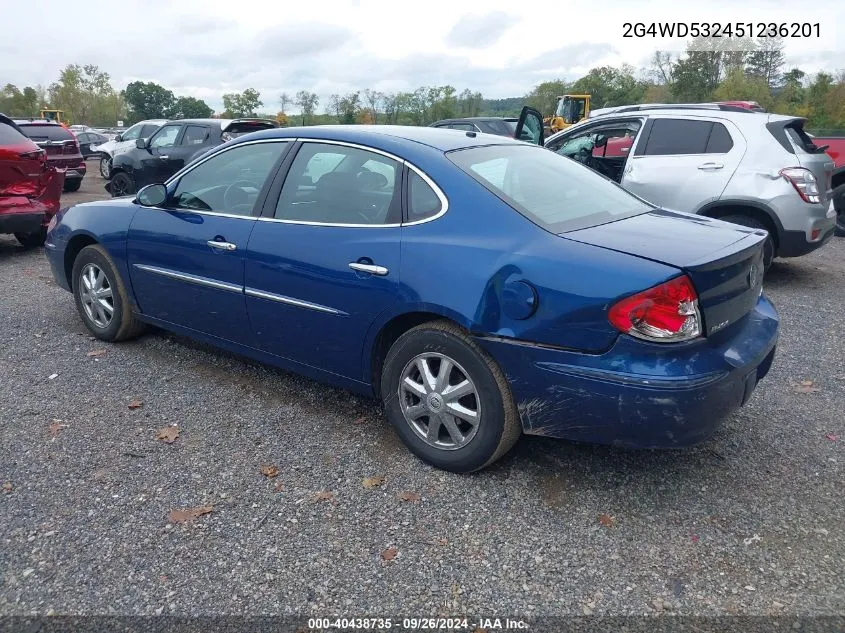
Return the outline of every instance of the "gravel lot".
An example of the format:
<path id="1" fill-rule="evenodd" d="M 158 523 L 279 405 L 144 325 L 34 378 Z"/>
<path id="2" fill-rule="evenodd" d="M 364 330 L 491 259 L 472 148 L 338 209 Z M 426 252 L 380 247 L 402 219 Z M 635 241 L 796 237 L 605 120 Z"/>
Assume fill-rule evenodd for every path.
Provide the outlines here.
<path id="1" fill-rule="evenodd" d="M 845 614 L 845 503 L 845 348 L 841 341 L 845 270 L 845 239 L 838 239 L 811 256 L 774 264 L 766 285 L 783 318 L 780 348 L 772 369 L 751 400 L 704 446 L 677 452 L 631 452 L 525 437 L 510 455 L 487 471 L 471 476 L 450 475 L 425 466 L 406 451 L 372 402 L 157 331 L 126 344 L 103 344 L 88 337 L 69 294 L 54 285 L 42 250 L 24 252 L 11 237 L 0 239 L 0 614 L 175 614 L 426 615 L 471 613 L 503 617 L 548 614 Z M 65 204 L 105 196 L 94 160 L 80 192 L 66 196 Z M 170 522 L 170 511 L 205 506 L 213 511 L 185 524 Z M 156 438 L 160 428 L 176 426 L 179 436 L 171 445 Z M 364 478 L 384 477 L 383 484 L 365 488 Z M 261 474 L 265 465 L 279 468 L 275 478 Z M 382 560 L 389 547 L 399 552 L 392 560 Z"/>

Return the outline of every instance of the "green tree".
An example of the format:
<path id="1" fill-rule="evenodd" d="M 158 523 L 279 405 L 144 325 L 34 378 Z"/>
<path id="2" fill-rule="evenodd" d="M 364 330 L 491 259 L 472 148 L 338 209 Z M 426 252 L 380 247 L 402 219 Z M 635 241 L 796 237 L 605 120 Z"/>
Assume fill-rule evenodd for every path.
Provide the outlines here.
<path id="1" fill-rule="evenodd" d="M 727 75 L 714 92 L 713 97 L 719 101 L 742 100 L 756 101 L 767 107 L 771 107 L 771 92 L 765 78 L 757 75 L 749 75 L 740 68 L 734 68 L 728 71 Z"/>
<path id="2" fill-rule="evenodd" d="M 783 75 L 783 67 L 785 63 L 783 38 L 760 38 L 757 49 L 749 53 L 746 62 L 747 73 L 764 79 L 769 89 L 774 90 L 782 85 Z"/>
<path id="3" fill-rule="evenodd" d="M 463 117 L 475 117 L 480 115 L 484 104 L 483 94 L 479 92 L 473 92 L 469 89 L 465 89 L 458 95 L 457 102 L 457 107 L 459 115 Z"/>
<path id="4" fill-rule="evenodd" d="M 525 97 L 526 104 L 536 109 L 545 115 L 549 115 L 553 113 L 557 104 L 557 97 L 565 94 L 569 92 L 569 85 L 561 79 L 551 81 L 543 82 L 539 84 L 530 92 Z"/>
<path id="5" fill-rule="evenodd" d="M 257 110 L 264 104 L 260 99 L 260 93 L 252 88 L 248 88 L 241 93 L 232 93 L 224 94 L 222 98 L 226 116 L 233 118 L 252 116 L 256 116 Z"/>
<path id="6" fill-rule="evenodd" d="M 341 98 L 339 102 L 339 123 L 344 124 L 352 124 L 356 122 L 360 107 L 360 93 L 356 91 L 348 94 Z"/>
<path id="7" fill-rule="evenodd" d="M 123 97 L 129 109 L 129 118 L 132 123 L 142 120 L 166 118 L 176 102 L 173 92 L 156 83 L 136 81 L 128 84 L 123 92 Z"/>
<path id="8" fill-rule="evenodd" d="M 831 128 L 835 127 L 836 121 L 827 107 L 828 97 L 834 86 L 834 80 L 832 75 L 824 72 L 820 72 L 816 76 L 808 88 L 807 92 L 809 112 L 809 123 L 808 127 L 821 128 Z"/>
<path id="9" fill-rule="evenodd" d="M 302 124 L 305 125 L 307 120 L 311 119 L 316 111 L 316 109 L 319 104 L 319 99 L 318 94 L 304 90 L 300 90 L 296 95 L 294 103 L 300 107 Z"/>
<path id="10" fill-rule="evenodd" d="M 286 92 L 282 92 L 279 99 L 280 107 L 280 114 L 286 114 L 287 106 L 291 104 L 292 100 Z"/>
<path id="11" fill-rule="evenodd" d="M 646 90 L 646 84 L 634 77 L 635 68 L 626 64 L 619 68 L 604 66 L 592 69 L 583 77 L 572 84 L 570 91 L 574 94 L 591 94 L 591 107 L 598 108 L 620 105 L 640 103 L 644 98 Z"/>
<path id="12" fill-rule="evenodd" d="M 63 110 L 67 118 L 76 123 L 95 124 L 102 122 L 107 101 L 114 95 L 114 90 L 110 82 L 109 74 L 90 64 L 81 66 L 77 64 L 70 64 L 61 71 L 58 81 L 51 84 L 48 90 L 48 98 L 52 107 Z"/>
<path id="13" fill-rule="evenodd" d="M 202 100 L 192 97 L 178 97 L 168 112 L 168 118 L 178 119 L 201 118 L 208 118 L 212 116 L 213 110 Z"/>
<path id="14" fill-rule="evenodd" d="M 383 101 L 385 96 L 384 94 L 378 91 L 369 89 L 364 89 L 364 99 L 371 115 L 373 124 L 377 124 L 378 120 L 379 108 Z"/>

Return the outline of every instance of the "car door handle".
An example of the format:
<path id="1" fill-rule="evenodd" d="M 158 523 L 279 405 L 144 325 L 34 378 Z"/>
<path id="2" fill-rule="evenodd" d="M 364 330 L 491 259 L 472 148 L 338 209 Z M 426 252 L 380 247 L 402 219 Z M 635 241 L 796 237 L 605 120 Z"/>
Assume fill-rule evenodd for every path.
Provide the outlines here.
<path id="1" fill-rule="evenodd" d="M 166 160 L 170 157 L 167 155 L 160 155 L 159 158 L 161 160 Z"/>
<path id="2" fill-rule="evenodd" d="M 698 166 L 698 170 L 716 170 L 721 169 L 725 166 L 721 163 L 709 162 L 710 163 L 705 163 Z"/>
<path id="3" fill-rule="evenodd" d="M 229 251 L 234 251 L 238 247 L 235 244 L 223 241 L 211 240 L 207 241 L 207 245 L 213 248 Z"/>
<path id="4" fill-rule="evenodd" d="M 357 271 L 362 272 L 370 273 L 375 275 L 384 276 L 388 274 L 389 270 L 382 266 L 371 264 L 365 264 L 357 262 L 352 262 L 348 264 L 350 268 Z"/>

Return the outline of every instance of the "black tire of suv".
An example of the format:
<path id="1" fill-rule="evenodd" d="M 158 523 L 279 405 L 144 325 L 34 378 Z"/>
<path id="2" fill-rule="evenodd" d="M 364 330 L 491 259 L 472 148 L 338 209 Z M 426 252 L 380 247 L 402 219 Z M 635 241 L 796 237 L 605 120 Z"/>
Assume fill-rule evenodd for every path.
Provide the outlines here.
<path id="1" fill-rule="evenodd" d="M 64 184 L 63 191 L 66 192 L 74 192 L 78 191 L 81 187 L 82 179 L 76 179 L 66 180 Z"/>
<path id="2" fill-rule="evenodd" d="M 769 231 L 769 229 L 760 221 L 753 217 L 745 215 L 729 215 L 720 217 L 717 219 L 724 221 L 755 229 Z M 769 269 L 775 256 L 775 250 L 774 241 L 770 233 L 766 239 L 764 246 L 764 271 Z"/>
<path id="3" fill-rule="evenodd" d="M 837 186 L 833 191 L 833 195 L 834 207 L 837 214 L 836 219 L 835 235 L 841 237 L 845 237 L 845 184 Z"/>
<path id="4" fill-rule="evenodd" d="M 87 329 L 98 339 L 110 342 L 116 342 L 137 337 L 146 329 L 146 325 L 138 319 L 132 311 L 127 289 L 107 251 L 100 244 L 92 244 L 82 249 L 74 261 L 71 279 L 73 295 L 78 312 Z M 112 290 L 113 308 L 113 315 L 107 327 L 102 328 L 91 322 L 85 311 L 80 294 L 80 278 L 84 267 L 89 263 L 93 264 L 103 272 Z"/>
<path id="5" fill-rule="evenodd" d="M 44 245 L 46 238 L 46 228 L 42 227 L 39 231 L 28 233 L 13 233 L 18 242 L 26 249 L 38 248 Z"/>
<path id="6" fill-rule="evenodd" d="M 118 197 L 126 195 L 130 195 L 136 193 L 136 189 L 135 184 L 131 176 L 125 172 L 121 171 L 113 174 L 110 183 L 111 183 L 110 192 L 112 193 L 112 197 Z"/>
<path id="7" fill-rule="evenodd" d="M 406 445 L 417 457 L 438 468 L 457 473 L 468 473 L 483 469 L 495 462 L 510 450 L 522 434 L 522 426 L 510 387 L 504 374 L 495 361 L 456 325 L 447 321 L 436 321 L 423 324 L 407 331 L 391 346 L 382 368 L 381 395 L 388 420 Z M 463 447 L 451 450 L 442 450 L 430 445 L 416 434 L 403 413 L 399 393 L 403 370 L 410 361 L 420 354 L 437 353 L 446 356 L 465 369 L 467 376 L 478 388 L 477 396 L 480 401 L 482 415 L 476 435 Z"/>

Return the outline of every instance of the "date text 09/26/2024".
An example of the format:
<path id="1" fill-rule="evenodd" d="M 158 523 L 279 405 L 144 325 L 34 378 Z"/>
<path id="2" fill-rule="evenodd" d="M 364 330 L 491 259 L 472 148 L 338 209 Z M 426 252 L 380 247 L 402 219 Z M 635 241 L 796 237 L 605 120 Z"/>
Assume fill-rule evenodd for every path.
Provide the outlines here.
<path id="1" fill-rule="evenodd" d="M 820 23 L 776 22 L 667 22 L 633 23 L 627 22 L 623 25 L 623 37 L 628 38 L 676 38 L 793 38 L 820 38 Z"/>
<path id="2" fill-rule="evenodd" d="M 371 617 L 367 618 L 308 618 L 308 631 L 374 631 L 387 630 L 410 631 L 476 631 L 480 629 L 489 631 L 496 630 L 529 630 L 529 624 L 520 619 L 502 618 L 481 618 L 473 619 L 464 617 L 446 618 L 427 617 L 413 618 L 392 618 Z"/>

